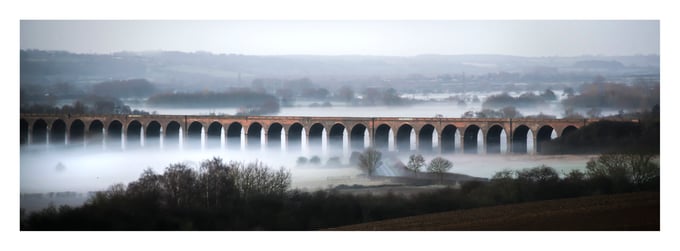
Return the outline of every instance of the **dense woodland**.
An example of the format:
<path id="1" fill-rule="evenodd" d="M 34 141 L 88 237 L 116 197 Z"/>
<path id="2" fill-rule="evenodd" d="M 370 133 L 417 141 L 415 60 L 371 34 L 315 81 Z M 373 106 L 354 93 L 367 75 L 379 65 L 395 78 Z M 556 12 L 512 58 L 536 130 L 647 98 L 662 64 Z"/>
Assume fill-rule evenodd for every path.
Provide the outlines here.
<path id="1" fill-rule="evenodd" d="M 605 118 L 601 121 L 589 124 L 571 133 L 553 140 L 543 143 L 542 150 L 542 154 L 582 154 L 605 153 L 617 152 L 617 153 L 640 152 L 658 154 L 660 151 L 660 107 L 657 105 L 649 111 L 641 113 L 622 115 L 620 118 L 616 116 Z M 627 117 L 630 119 L 639 119 L 638 123 L 634 122 L 616 121 L 618 119 Z"/>

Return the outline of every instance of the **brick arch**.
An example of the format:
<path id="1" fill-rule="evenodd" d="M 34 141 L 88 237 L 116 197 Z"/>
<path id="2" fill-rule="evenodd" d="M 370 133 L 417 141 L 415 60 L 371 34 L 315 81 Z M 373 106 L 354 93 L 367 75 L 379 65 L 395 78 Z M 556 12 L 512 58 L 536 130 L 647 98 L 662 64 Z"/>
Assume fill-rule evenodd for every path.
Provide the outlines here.
<path id="1" fill-rule="evenodd" d="M 440 137 L 440 141 L 439 143 L 441 147 L 441 153 L 451 153 L 455 152 L 456 148 L 456 131 L 461 136 L 460 128 L 459 128 L 452 124 L 445 124 L 441 129 L 440 134 L 439 132 Z"/>
<path id="2" fill-rule="evenodd" d="M 268 148 L 274 150 L 281 150 L 282 148 L 282 142 L 283 144 L 282 138 L 285 134 L 285 128 L 283 124 L 276 122 L 274 122 L 269 124 L 265 130 L 267 141 Z M 286 140 L 288 139 L 283 139 Z"/>
<path id="3" fill-rule="evenodd" d="M 391 128 L 393 127 L 388 124 L 379 124 L 379 125 L 375 127 L 374 138 L 374 147 L 380 149 L 384 150 L 386 151 L 389 147 L 389 138 L 390 140 L 389 133 L 389 132 L 394 130 Z"/>
<path id="4" fill-rule="evenodd" d="M 534 147 L 535 147 L 537 153 L 541 153 L 543 144 L 544 143 L 551 140 L 551 136 L 554 130 L 556 133 L 556 130 L 550 125 L 546 124 L 539 127 L 536 134 L 533 136 L 537 139 L 534 141 L 536 142 Z"/>
<path id="5" fill-rule="evenodd" d="M 144 129 L 144 125 L 138 120 L 134 119 L 132 120 L 127 122 L 126 127 L 125 125 L 124 131 L 126 135 L 126 147 L 132 147 L 130 148 L 139 147 L 141 144 L 142 130 Z"/>
<path id="6" fill-rule="evenodd" d="M 465 128 L 461 130 L 463 135 L 463 144 L 465 153 L 479 153 L 478 148 L 478 133 L 482 132 L 481 133 L 483 138 L 486 135 L 482 127 L 476 124 L 468 124 Z"/>
<path id="7" fill-rule="evenodd" d="M 579 127 L 575 125 L 569 125 L 562 127 L 557 131 L 557 135 L 560 137 L 562 137 L 572 133 L 579 129 Z"/>
<path id="8" fill-rule="evenodd" d="M 423 124 L 420 128 L 416 130 L 417 134 L 418 150 L 422 152 L 433 152 L 434 148 L 433 143 L 433 138 L 437 132 L 437 138 L 438 136 L 437 129 L 434 125 L 428 124 Z M 440 142 L 437 144 L 441 144 Z"/>
<path id="9" fill-rule="evenodd" d="M 113 147 L 120 148 L 122 145 L 122 135 L 124 135 L 124 129 L 126 125 L 122 123 L 124 122 L 117 119 L 113 119 L 108 121 L 106 125 L 107 137 L 106 141 L 108 146 Z"/>
<path id="10" fill-rule="evenodd" d="M 489 124 L 485 137 L 485 141 L 484 141 L 486 149 L 486 154 L 492 154 L 501 153 L 501 142 L 502 132 L 505 131 L 507 136 L 507 132 L 503 126 L 498 124 Z"/>
<path id="11" fill-rule="evenodd" d="M 328 146 L 329 150 L 337 152 L 341 152 L 344 151 L 344 135 L 346 131 L 349 137 L 349 133 L 347 127 L 342 123 L 334 123 L 327 132 L 328 142 Z"/>
<path id="12" fill-rule="evenodd" d="M 50 144 L 55 145 L 64 145 L 66 142 L 66 138 L 68 134 L 68 128 L 65 120 L 59 119 L 54 119 L 50 125 L 50 132 L 49 139 Z"/>
<path id="13" fill-rule="evenodd" d="M 416 129 L 409 123 L 402 123 L 398 128 L 396 131 L 396 136 L 395 134 L 396 142 L 396 149 L 401 152 L 406 152 L 411 151 L 411 133 Z"/>
<path id="14" fill-rule="evenodd" d="M 201 124 L 199 125 L 203 128 L 207 128 L 209 124 L 208 122 L 207 124 L 205 120 L 187 120 L 187 125 L 186 123 L 187 129 L 188 132 L 188 128 L 192 125 Z"/>
<path id="15" fill-rule="evenodd" d="M 322 143 L 324 139 L 323 131 L 325 130 L 328 134 L 328 129 L 321 123 L 315 123 L 311 124 L 306 132 L 308 136 L 307 138 L 309 149 L 312 151 L 321 152 L 322 147 Z"/>
<path id="16" fill-rule="evenodd" d="M 72 145 L 81 145 L 85 143 L 86 126 L 84 122 L 82 120 L 78 119 L 73 119 L 75 120 L 70 121 L 68 128 L 67 126 L 69 140 L 69 144 Z"/>
<path id="17" fill-rule="evenodd" d="M 47 137 L 49 129 L 49 125 L 48 122 L 43 119 L 37 119 L 33 121 L 32 120 L 30 133 L 31 135 L 31 141 L 36 144 L 48 143 L 47 142 Z"/>
<path id="18" fill-rule="evenodd" d="M 287 151 L 291 151 L 300 152 L 303 150 L 302 144 L 303 144 L 302 140 L 302 136 L 306 134 L 306 129 L 302 123 L 296 122 L 292 123 L 284 129 L 287 135 L 286 139 L 287 145 Z"/>
<path id="19" fill-rule="evenodd" d="M 264 129 L 263 125 L 258 122 L 251 122 L 245 131 L 246 132 L 247 144 L 248 148 L 252 150 L 259 150 L 262 146 L 262 130 Z"/>
<path id="20" fill-rule="evenodd" d="M 225 132 L 226 144 L 227 150 L 241 150 L 242 132 L 243 130 L 244 134 L 247 130 L 241 122 L 237 121 L 232 121 L 227 125 L 225 125 Z"/>
<path id="21" fill-rule="evenodd" d="M 163 144 L 166 149 L 177 149 L 181 147 L 180 139 L 180 135 L 183 135 L 186 128 L 183 128 L 181 121 L 171 120 L 167 120 L 163 128 L 164 140 Z"/>
<path id="22" fill-rule="evenodd" d="M 220 148 L 222 143 L 222 132 L 224 128 L 223 124 L 220 121 L 214 120 L 206 125 L 209 125 L 206 127 L 204 127 L 206 139 L 206 147 L 209 148 L 215 149 L 216 148 Z"/>
<path id="23" fill-rule="evenodd" d="M 184 131 L 185 139 L 184 137 L 185 149 L 201 149 L 201 139 L 202 131 L 206 128 L 204 123 L 200 121 L 195 120 L 193 121 L 187 122 L 187 127 Z"/>
<path id="24" fill-rule="evenodd" d="M 98 119 L 91 119 L 87 125 L 86 123 L 86 130 L 87 138 L 86 140 L 88 145 L 97 145 L 101 146 L 103 144 L 104 140 L 104 122 Z"/>
<path id="25" fill-rule="evenodd" d="M 532 138 L 535 134 L 530 127 L 524 124 L 520 124 L 513 128 L 513 132 L 511 138 L 511 148 L 513 153 L 528 153 L 528 147 L 527 143 L 528 137 L 528 133 L 532 131 Z"/>
<path id="26" fill-rule="evenodd" d="M 163 125 L 158 121 L 154 120 L 150 120 L 145 122 L 144 129 L 145 146 L 148 147 L 160 147 L 160 143 L 163 132 Z"/>
<path id="27" fill-rule="evenodd" d="M 350 143 L 350 150 L 353 151 L 363 151 L 366 147 L 364 140 L 365 142 L 365 137 L 366 133 L 368 133 L 370 138 L 370 133 L 369 128 L 368 126 L 361 123 L 354 123 L 352 127 L 349 130 L 348 134 L 350 135 L 349 139 Z"/>

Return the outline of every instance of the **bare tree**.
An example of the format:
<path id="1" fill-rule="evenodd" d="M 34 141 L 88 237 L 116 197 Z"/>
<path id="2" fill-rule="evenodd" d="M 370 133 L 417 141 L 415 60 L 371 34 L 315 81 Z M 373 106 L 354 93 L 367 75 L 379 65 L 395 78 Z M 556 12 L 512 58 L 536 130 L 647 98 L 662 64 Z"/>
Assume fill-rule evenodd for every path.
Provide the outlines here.
<path id="1" fill-rule="evenodd" d="M 381 158 L 382 156 L 381 152 L 378 151 L 372 148 L 368 148 L 370 149 L 366 149 L 363 153 L 359 155 L 359 167 L 367 172 L 369 176 L 373 176 L 372 175 L 376 168 L 382 164 Z"/>
<path id="2" fill-rule="evenodd" d="M 434 173 L 438 175 L 440 180 L 440 183 L 443 182 L 443 178 L 444 174 L 445 173 L 450 169 L 452 168 L 453 164 L 452 162 L 441 157 L 437 157 L 433 159 L 432 159 L 428 167 L 428 172 Z"/>
<path id="3" fill-rule="evenodd" d="M 198 179 L 202 198 L 207 208 L 223 206 L 222 203 L 230 201 L 236 195 L 234 185 L 234 179 L 232 173 L 232 169 L 224 163 L 222 159 L 218 157 L 214 157 L 211 159 L 201 162 L 199 169 Z"/>
<path id="4" fill-rule="evenodd" d="M 161 180 L 162 187 L 166 191 L 168 198 L 168 204 L 175 206 L 183 206 L 190 205 L 195 198 L 194 195 L 195 195 L 197 182 L 196 172 L 187 165 L 182 163 L 172 164 L 167 167 L 166 168 Z"/>
<path id="5" fill-rule="evenodd" d="M 413 154 L 409 157 L 409 161 L 407 164 L 407 169 L 414 172 L 414 173 L 416 177 L 418 172 L 419 172 L 421 167 L 425 165 L 425 161 L 424 157 L 420 154 Z"/>

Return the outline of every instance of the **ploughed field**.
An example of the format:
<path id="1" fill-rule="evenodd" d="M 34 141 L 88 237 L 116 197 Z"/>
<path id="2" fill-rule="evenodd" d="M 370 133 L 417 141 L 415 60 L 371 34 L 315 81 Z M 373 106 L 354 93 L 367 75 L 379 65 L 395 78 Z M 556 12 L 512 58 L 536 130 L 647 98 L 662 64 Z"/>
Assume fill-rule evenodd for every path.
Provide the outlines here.
<path id="1" fill-rule="evenodd" d="M 659 192 L 639 192 L 633 193 L 595 196 L 515 204 L 429 214 L 338 227 L 329 230 L 477 230 L 641 230 L 660 230 L 660 197 Z"/>

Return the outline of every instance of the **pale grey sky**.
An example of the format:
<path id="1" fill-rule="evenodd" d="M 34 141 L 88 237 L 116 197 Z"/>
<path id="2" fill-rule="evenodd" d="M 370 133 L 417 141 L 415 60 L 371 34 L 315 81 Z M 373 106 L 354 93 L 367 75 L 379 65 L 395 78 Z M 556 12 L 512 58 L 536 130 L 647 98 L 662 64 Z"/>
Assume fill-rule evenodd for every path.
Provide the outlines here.
<path id="1" fill-rule="evenodd" d="M 156 50 L 192 52 L 201 51 L 255 55 L 275 55 L 298 54 L 323 55 L 371 55 L 408 56 L 424 54 L 499 54 L 523 56 L 631 55 L 636 54 L 659 54 L 659 21 L 595 21 L 577 20 L 555 21 L 292 21 L 101 21 L 80 20 L 74 21 L 22 20 L 20 30 L 20 49 L 63 50 L 82 53 L 106 53 L 122 51 L 143 51 Z"/>

